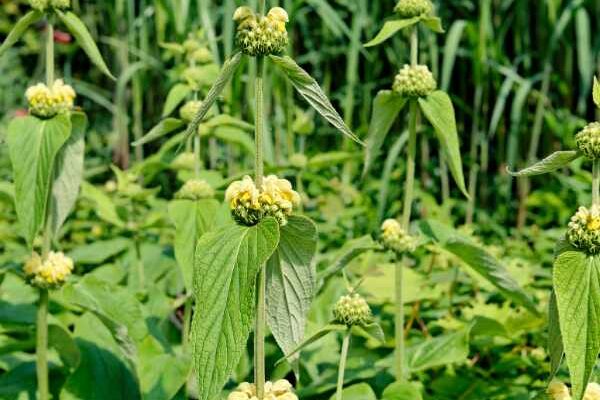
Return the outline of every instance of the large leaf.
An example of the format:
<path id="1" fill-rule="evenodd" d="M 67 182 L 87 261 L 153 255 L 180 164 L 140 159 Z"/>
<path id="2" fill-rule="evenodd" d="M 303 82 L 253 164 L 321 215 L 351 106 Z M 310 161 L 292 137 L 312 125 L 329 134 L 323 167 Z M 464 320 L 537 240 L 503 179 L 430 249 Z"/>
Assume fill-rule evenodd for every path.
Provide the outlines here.
<path id="1" fill-rule="evenodd" d="M 557 151 L 546 158 L 523 170 L 514 172 L 508 171 L 512 176 L 518 177 L 539 175 L 552 172 L 568 165 L 568 164 L 582 156 L 582 153 L 575 151 Z"/>
<path id="2" fill-rule="evenodd" d="M 358 383 L 343 389 L 342 394 L 342 398 L 345 400 L 377 400 L 375 393 L 371 387 L 366 383 Z M 330 400 L 337 400 L 336 394 L 333 394 L 330 398 Z"/>
<path id="3" fill-rule="evenodd" d="M 116 237 L 108 240 L 97 240 L 91 243 L 75 247 L 69 254 L 76 264 L 93 265 L 99 265 L 130 248 L 133 243 L 131 239 L 120 237 Z"/>
<path id="4" fill-rule="evenodd" d="M 556 300 L 556 296 L 553 291 L 549 303 L 549 314 L 548 323 L 549 327 L 548 340 L 548 348 L 550 359 L 550 379 L 553 379 L 559 369 L 563 359 L 564 354 L 564 350 L 560 328 L 559 315 Z"/>
<path id="5" fill-rule="evenodd" d="M 470 240 L 452 228 L 436 221 L 430 220 L 420 222 L 420 226 L 423 233 L 436 241 L 442 248 L 455 256 L 499 289 L 506 297 L 523 306 L 537 315 L 539 314 L 536 308 L 535 304 L 527 294 L 509 274 L 504 265 L 484 249 Z"/>
<path id="6" fill-rule="evenodd" d="M 200 108 L 194 118 L 189 125 L 184 136 L 189 137 L 197 131 L 198 127 L 219 96 L 222 92 L 227 84 L 231 79 L 239 66 L 242 59 L 242 53 L 238 52 L 225 61 L 217 79 L 209 91 Z"/>
<path id="7" fill-rule="evenodd" d="M 383 27 L 377 35 L 370 41 L 364 47 L 370 47 L 378 45 L 382 43 L 391 37 L 397 32 L 405 28 L 412 26 L 421 20 L 421 16 L 419 16 L 408 19 L 395 19 L 385 22 Z"/>
<path id="8" fill-rule="evenodd" d="M 234 126 L 219 126 L 214 129 L 214 137 L 215 137 L 225 142 L 238 145 L 244 149 L 248 154 L 253 156 L 255 153 L 254 139 L 244 130 Z"/>
<path id="9" fill-rule="evenodd" d="M 198 201 L 186 200 L 175 200 L 171 202 L 168 207 L 169 215 L 175 226 L 175 234 L 174 245 L 175 255 L 178 264 L 181 269 L 185 285 L 190 293 L 193 285 L 193 276 L 194 256 L 198 239 L 206 232 L 214 227 L 216 217 L 218 213 L 219 203 L 213 199 L 203 199 Z"/>
<path id="10" fill-rule="evenodd" d="M 318 237 L 316 225 L 309 218 L 298 216 L 290 216 L 287 225 L 281 228 L 279 245 L 267 264 L 267 284 L 266 291 L 267 321 L 274 338 L 284 354 L 288 354 L 303 341 L 306 322 L 306 316 L 309 310 L 315 291 L 315 277 L 316 273 L 313 261 L 316 251 Z"/>
<path id="11" fill-rule="evenodd" d="M 407 382 L 396 382 L 389 385 L 384 391 L 382 395 L 382 400 L 422 400 L 421 394 L 414 384 Z"/>
<path id="12" fill-rule="evenodd" d="M 175 118 L 165 118 L 156 125 L 145 135 L 143 137 L 132 143 L 133 146 L 139 146 L 148 143 L 164 136 L 168 134 L 176 131 L 181 129 L 185 126 L 185 122 L 179 119 Z"/>
<path id="13" fill-rule="evenodd" d="M 468 197 L 464 179 L 458 134 L 456 124 L 454 108 L 448 95 L 442 91 L 436 91 L 425 98 L 418 99 L 422 112 L 433 126 L 449 166 L 452 175 L 456 183 L 465 196 Z"/>
<path id="14" fill-rule="evenodd" d="M 360 144 L 364 144 L 350 129 L 345 123 L 341 116 L 337 112 L 326 95 L 315 80 L 291 58 L 287 56 L 282 57 L 271 55 L 270 59 L 288 78 L 294 87 L 305 100 L 320 114 L 330 123 L 342 133 L 352 140 Z"/>
<path id="15" fill-rule="evenodd" d="M 5 40 L 0 47 L 0 56 L 6 52 L 10 48 L 20 39 L 30 26 L 36 23 L 42 19 L 44 15 L 41 11 L 33 10 L 23 16 L 15 25 L 8 35 Z"/>
<path id="16" fill-rule="evenodd" d="M 565 354 L 570 374 L 574 400 L 581 400 L 600 351 L 600 256 L 588 256 L 582 252 L 568 250 L 557 256 L 554 265 L 553 281 Z"/>
<path id="17" fill-rule="evenodd" d="M 412 372 L 417 372 L 436 367 L 465 361 L 469 353 L 469 333 L 470 329 L 464 329 L 459 331 L 430 339 L 416 345 L 408 348 L 406 356 L 409 370 Z"/>
<path id="18" fill-rule="evenodd" d="M 140 400 L 141 396 L 136 377 L 135 370 L 111 333 L 98 318 L 87 312 L 76 321 L 74 335 L 81 354 L 81 362 L 73 374 L 67 379 L 60 397 L 65 400 Z"/>
<path id="19" fill-rule="evenodd" d="M 363 177 L 369 172 L 373 162 L 378 156 L 385 139 L 398 115 L 406 103 L 407 100 L 390 91 L 385 90 L 378 93 L 374 101 L 373 108 L 373 112 L 370 123 L 365 156 L 365 162 L 363 170 Z"/>
<path id="20" fill-rule="evenodd" d="M 56 235 L 75 205 L 83 177 L 84 158 L 85 144 L 84 135 L 87 125 L 87 118 L 85 114 L 78 112 L 71 113 L 72 132 L 68 140 L 62 148 L 57 156 L 54 172 L 55 176 L 52 185 L 52 194 L 53 202 L 51 218 L 52 229 Z"/>
<path id="21" fill-rule="evenodd" d="M 67 115 L 60 115 L 50 119 L 42 120 L 32 116 L 13 119 L 8 128 L 7 139 L 13 170 L 15 186 L 15 200 L 20 229 L 29 246 L 31 246 L 36 235 L 44 223 L 46 217 L 49 194 L 56 157 L 60 150 L 71 134 L 71 121 Z"/>
<path id="22" fill-rule="evenodd" d="M 236 225 L 209 232 L 201 237 L 196 249 L 194 272 L 194 293 L 197 304 L 192 327 L 193 351 L 195 368 L 198 375 L 200 400 L 211 400 L 218 395 L 226 381 L 237 365 L 243 352 L 254 320 L 255 302 L 255 285 L 258 272 L 276 249 L 279 239 L 279 230 L 278 223 L 270 217 L 254 227 L 245 227 Z"/>
<path id="23" fill-rule="evenodd" d="M 166 117 L 170 115 L 192 91 L 192 88 L 186 84 L 181 83 L 173 86 L 170 90 L 165 101 L 163 108 L 162 117 Z"/>
<path id="24" fill-rule="evenodd" d="M 70 11 L 64 12 L 57 9 L 54 10 L 61 20 L 77 41 L 89 58 L 100 70 L 103 73 L 113 80 L 117 80 L 110 71 L 105 62 L 94 40 L 83 22 L 79 18 L 77 15 Z"/>
<path id="25" fill-rule="evenodd" d="M 77 345 L 69 331 L 61 327 L 62 326 L 51 324 L 48 328 L 48 345 L 56 350 L 60 356 L 65 366 L 71 369 L 75 369 L 79 366 L 81 359 L 81 355 Z"/>

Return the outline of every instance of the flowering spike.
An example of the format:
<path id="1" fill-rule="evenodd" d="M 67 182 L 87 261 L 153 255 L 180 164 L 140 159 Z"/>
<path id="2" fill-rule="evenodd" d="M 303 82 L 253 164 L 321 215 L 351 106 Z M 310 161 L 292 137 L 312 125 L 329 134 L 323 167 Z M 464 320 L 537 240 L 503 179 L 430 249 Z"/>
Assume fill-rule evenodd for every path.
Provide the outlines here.
<path id="1" fill-rule="evenodd" d="M 427 66 L 423 65 L 414 66 L 405 65 L 399 72 L 395 78 L 395 81 L 393 85 L 393 91 L 403 97 L 425 97 L 437 89 L 437 84 L 435 79 Z"/>

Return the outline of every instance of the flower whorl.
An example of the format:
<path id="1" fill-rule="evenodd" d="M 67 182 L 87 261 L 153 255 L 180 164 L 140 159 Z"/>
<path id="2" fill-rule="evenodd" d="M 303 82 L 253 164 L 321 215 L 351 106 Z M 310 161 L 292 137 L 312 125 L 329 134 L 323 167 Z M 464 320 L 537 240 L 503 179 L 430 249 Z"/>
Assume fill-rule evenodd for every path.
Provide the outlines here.
<path id="1" fill-rule="evenodd" d="M 65 84 L 61 79 L 57 79 L 50 88 L 42 82 L 28 88 L 25 94 L 29 105 L 29 110 L 31 114 L 42 118 L 50 118 L 58 114 L 62 114 L 72 110 L 76 94 L 72 87 Z"/>
<path id="2" fill-rule="evenodd" d="M 193 100 L 187 102 L 180 108 L 179 112 L 181 119 L 188 123 L 192 121 L 200 109 L 202 105 L 202 101 Z"/>
<path id="3" fill-rule="evenodd" d="M 427 66 L 423 65 L 412 66 L 408 65 L 405 65 L 396 76 L 393 86 L 393 91 L 403 97 L 425 97 L 436 90 L 438 84 Z"/>
<path id="4" fill-rule="evenodd" d="M 44 261 L 39 254 L 34 252 L 24 265 L 24 272 L 29 282 L 34 286 L 45 289 L 56 288 L 64 284 L 67 279 L 71 274 L 74 268 L 74 264 L 72 259 L 66 256 L 61 252 L 54 252 L 50 251 Z"/>
<path id="5" fill-rule="evenodd" d="M 433 6 L 430 0 L 400 0 L 393 10 L 403 18 L 411 18 L 423 15 L 430 15 L 433 11 Z"/>
<path id="6" fill-rule="evenodd" d="M 403 229 L 398 221 L 394 219 L 386 219 L 381 226 L 381 242 L 386 249 L 399 253 L 412 252 L 416 249 L 417 245 L 415 238 L 411 236 Z"/>
<path id="7" fill-rule="evenodd" d="M 578 149 L 588 158 L 594 160 L 600 158 L 600 123 L 594 122 L 589 124 L 575 136 L 576 144 Z"/>
<path id="8" fill-rule="evenodd" d="M 238 8 L 235 12 L 233 19 L 238 25 L 236 39 L 243 53 L 250 56 L 264 56 L 274 54 L 278 54 L 284 52 L 288 42 L 288 34 L 286 28 L 286 23 L 290 20 L 287 13 L 282 7 L 275 7 L 270 10 L 266 16 L 260 16 L 255 13 L 248 7 L 243 6 Z"/>
<path id="9" fill-rule="evenodd" d="M 365 299 L 357 293 L 353 293 L 341 297 L 335 305 L 333 312 L 336 322 L 350 326 L 367 324 L 371 322 L 372 316 L 371 310 Z"/>
<path id="10" fill-rule="evenodd" d="M 298 396 L 294 394 L 292 385 L 286 379 L 282 379 L 274 382 L 267 381 L 264 388 L 265 392 L 265 400 L 298 400 Z M 246 382 L 239 384 L 236 390 L 229 394 L 227 400 L 258 400 L 256 390 L 256 385 Z"/>
<path id="11" fill-rule="evenodd" d="M 590 208 L 580 207 L 576 213 L 571 219 L 568 225 L 567 238 L 572 245 L 577 248 L 584 251 L 589 254 L 597 254 L 600 250 L 600 206 L 594 205 Z"/>
<path id="12" fill-rule="evenodd" d="M 193 200 L 193 201 L 207 198 L 212 198 L 214 195 L 214 190 L 209 183 L 202 179 L 192 179 L 187 181 L 179 191 L 174 196 L 178 199 Z"/>
<path id="13" fill-rule="evenodd" d="M 546 393 L 548 396 L 549 400 L 572 400 L 570 392 L 567 386 L 563 383 L 555 380 L 551 382 L 546 391 Z M 600 400 L 600 384 L 592 382 L 587 385 L 584 395 L 583 400 Z"/>

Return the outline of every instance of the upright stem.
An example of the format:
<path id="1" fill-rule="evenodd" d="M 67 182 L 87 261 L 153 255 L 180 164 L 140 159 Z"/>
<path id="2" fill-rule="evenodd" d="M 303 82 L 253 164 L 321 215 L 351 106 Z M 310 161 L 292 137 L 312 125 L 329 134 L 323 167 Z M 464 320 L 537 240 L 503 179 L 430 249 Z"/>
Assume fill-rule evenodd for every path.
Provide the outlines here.
<path id="1" fill-rule="evenodd" d="M 194 158 L 194 170 L 195 178 L 199 178 L 201 167 L 201 140 L 200 136 L 197 132 L 194 136 L 193 142 Z"/>
<path id="2" fill-rule="evenodd" d="M 417 127 L 418 113 L 419 115 L 418 105 L 416 100 L 410 100 L 410 110 L 408 155 L 406 163 L 407 165 L 404 196 L 403 214 L 402 225 L 405 230 L 408 230 L 410 223 L 412 206 L 414 191 L 415 169 L 416 161 Z"/>
<path id="3" fill-rule="evenodd" d="M 351 334 L 351 330 L 349 327 L 347 331 L 344 335 L 341 352 L 340 361 L 338 372 L 337 388 L 336 393 L 336 400 L 343 400 L 343 392 L 345 369 L 349 347 Z"/>
<path id="4" fill-rule="evenodd" d="M 265 299 L 266 283 L 266 275 L 264 265 L 260 267 L 258 280 L 256 324 L 254 338 L 254 358 L 255 382 L 257 390 L 257 396 L 259 400 L 264 400 L 264 390 L 266 374 L 265 369 L 265 331 L 266 309 Z M 257 57 L 257 68 L 255 84 L 255 94 L 256 98 L 255 137 L 256 154 L 255 163 L 255 182 L 257 187 L 261 188 L 263 179 L 263 148 L 264 126 L 264 80 L 263 80 L 265 69 L 264 61 L 263 57 Z M 261 10 L 264 14 L 264 0 L 262 0 Z"/>
<path id="5" fill-rule="evenodd" d="M 39 301 L 37 313 L 37 341 L 36 346 L 37 360 L 36 364 L 38 387 L 39 400 L 49 400 L 48 374 L 47 357 L 48 333 L 47 323 L 48 303 L 48 289 L 39 289 Z"/>
<path id="6" fill-rule="evenodd" d="M 52 85 L 54 81 L 54 28 L 52 22 L 48 20 L 47 26 L 46 49 L 46 80 L 48 86 Z"/>
<path id="7" fill-rule="evenodd" d="M 593 205 L 600 205 L 600 160 L 594 159 L 593 162 L 593 174 L 592 189 Z"/>
<path id="8" fill-rule="evenodd" d="M 396 306 L 395 321 L 395 361 L 396 381 L 402 381 L 404 377 L 404 355 L 405 351 L 404 330 L 404 321 L 405 323 L 404 308 L 403 281 L 403 264 L 402 260 L 399 260 L 396 265 L 395 276 L 395 302 Z"/>

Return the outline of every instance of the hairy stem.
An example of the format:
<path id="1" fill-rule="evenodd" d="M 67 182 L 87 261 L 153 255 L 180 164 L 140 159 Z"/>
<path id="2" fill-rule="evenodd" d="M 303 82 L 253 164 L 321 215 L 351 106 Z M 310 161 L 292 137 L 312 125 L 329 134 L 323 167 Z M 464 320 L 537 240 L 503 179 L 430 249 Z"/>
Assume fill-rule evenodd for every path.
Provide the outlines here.
<path id="1" fill-rule="evenodd" d="M 345 369 L 349 347 L 351 334 L 351 330 L 349 327 L 347 331 L 344 335 L 341 352 L 340 361 L 338 372 L 338 376 L 336 394 L 336 400 L 343 400 L 343 392 Z"/>
<path id="2" fill-rule="evenodd" d="M 395 275 L 395 302 L 396 306 L 395 321 L 395 361 L 396 381 L 402 381 L 404 376 L 404 355 L 405 351 L 404 328 L 405 319 L 404 310 L 403 278 L 403 263 L 400 259 L 396 264 Z"/>
<path id="3" fill-rule="evenodd" d="M 46 48 L 46 77 L 47 85 L 50 86 L 53 84 L 54 80 L 54 27 L 51 21 L 48 21 L 47 27 Z"/>
<path id="4" fill-rule="evenodd" d="M 600 205 L 600 160 L 596 159 L 593 162 L 593 172 L 592 191 L 593 205 Z"/>
<path id="5" fill-rule="evenodd" d="M 417 123 L 419 111 L 417 101 L 412 99 L 410 102 L 410 112 L 408 154 L 406 162 L 406 177 L 404 189 L 404 200 L 402 225 L 405 230 L 409 230 L 414 191 L 416 156 L 417 132 Z"/>
<path id="6" fill-rule="evenodd" d="M 199 178 L 201 167 L 201 140 L 200 136 L 197 132 L 194 136 L 193 142 L 194 158 L 194 170 L 195 178 Z"/>
<path id="7" fill-rule="evenodd" d="M 36 365 L 39 400 L 49 400 L 48 372 L 47 359 L 48 331 L 47 321 L 48 309 L 48 289 L 39 289 L 39 301 L 37 313 L 37 325 L 36 335 L 37 339 L 36 346 Z"/>

